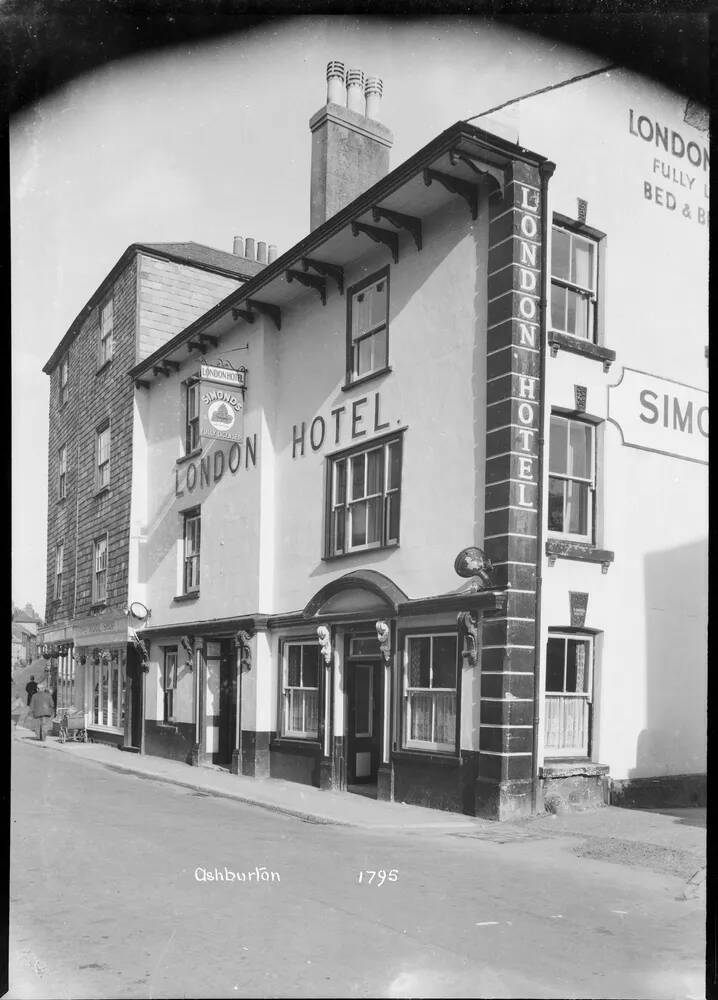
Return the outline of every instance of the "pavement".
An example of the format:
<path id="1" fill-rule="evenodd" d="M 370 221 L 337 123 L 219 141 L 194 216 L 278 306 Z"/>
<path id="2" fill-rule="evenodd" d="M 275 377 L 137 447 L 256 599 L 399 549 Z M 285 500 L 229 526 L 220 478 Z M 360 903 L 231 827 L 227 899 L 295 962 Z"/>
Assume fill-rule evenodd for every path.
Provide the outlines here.
<path id="1" fill-rule="evenodd" d="M 31 746 L 74 757 L 116 771 L 193 790 L 198 793 L 225 798 L 313 823 L 353 827 L 376 831 L 389 830 L 438 832 L 504 843 L 511 841 L 557 837 L 580 838 L 582 856 L 644 866 L 659 872 L 673 873 L 685 879 L 696 876 L 700 885 L 705 874 L 706 810 L 700 808 L 653 811 L 600 806 L 577 812 L 559 814 L 545 813 L 534 817 L 501 823 L 397 802 L 389 803 L 345 792 L 327 791 L 289 781 L 238 776 L 216 767 L 192 767 L 179 761 L 128 753 L 103 744 L 62 743 L 52 736 L 41 744 L 33 732 L 18 725 L 14 736 Z"/>

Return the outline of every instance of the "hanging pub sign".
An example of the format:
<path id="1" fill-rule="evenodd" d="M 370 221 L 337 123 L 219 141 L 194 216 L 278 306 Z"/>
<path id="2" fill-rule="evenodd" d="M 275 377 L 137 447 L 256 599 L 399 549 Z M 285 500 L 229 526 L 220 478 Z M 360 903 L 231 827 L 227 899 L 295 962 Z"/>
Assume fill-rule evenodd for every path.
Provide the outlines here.
<path id="1" fill-rule="evenodd" d="M 199 415 L 200 436 L 207 439 L 239 442 L 243 441 L 243 413 L 244 391 L 246 384 L 246 369 L 237 370 L 230 368 L 201 364 L 200 375 L 199 398 L 200 402 Z"/>

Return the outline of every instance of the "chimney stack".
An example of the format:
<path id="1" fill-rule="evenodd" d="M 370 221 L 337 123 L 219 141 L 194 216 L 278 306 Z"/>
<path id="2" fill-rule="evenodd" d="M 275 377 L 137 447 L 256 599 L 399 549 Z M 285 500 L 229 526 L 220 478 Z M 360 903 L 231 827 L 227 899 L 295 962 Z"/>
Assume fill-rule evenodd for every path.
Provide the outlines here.
<path id="1" fill-rule="evenodd" d="M 310 229 L 315 229 L 387 174 L 389 170 L 389 153 L 393 143 L 393 133 L 378 121 L 383 87 L 381 78 L 365 75 L 364 70 L 353 68 L 346 70 L 342 62 L 332 61 L 327 64 L 327 103 L 309 121 L 312 139 L 310 210 Z"/>
<path id="2" fill-rule="evenodd" d="M 233 242 L 233 254 L 238 255 L 236 256 L 244 257 L 244 238 L 235 235 Z"/>
<path id="3" fill-rule="evenodd" d="M 268 263 L 272 263 L 276 259 L 278 255 L 277 250 L 277 246 L 270 244 L 268 248 Z"/>
<path id="4" fill-rule="evenodd" d="M 260 241 L 257 244 L 257 260 L 259 263 L 266 264 L 267 262 L 267 246 L 266 242 Z"/>
<path id="5" fill-rule="evenodd" d="M 278 255 L 276 245 L 268 245 L 263 241 L 256 241 L 251 237 L 246 238 L 235 236 L 233 240 L 233 253 L 248 260 L 265 265 L 274 261 Z M 255 254 L 255 245 L 256 247 L 256 257 Z"/>

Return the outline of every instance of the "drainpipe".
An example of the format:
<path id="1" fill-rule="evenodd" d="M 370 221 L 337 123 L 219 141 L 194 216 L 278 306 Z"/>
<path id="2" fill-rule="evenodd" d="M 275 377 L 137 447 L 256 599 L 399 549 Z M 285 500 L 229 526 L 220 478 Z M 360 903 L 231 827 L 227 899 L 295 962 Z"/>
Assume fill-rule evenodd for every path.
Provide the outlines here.
<path id="1" fill-rule="evenodd" d="M 542 592 L 543 538 L 543 483 L 545 416 L 545 380 L 547 337 L 547 290 L 549 285 L 548 264 L 548 242 L 550 227 L 547 204 L 548 183 L 555 170 L 555 164 L 547 161 L 540 165 L 540 195 L 542 212 L 541 269 L 540 329 L 540 393 L 541 403 L 539 411 L 538 451 L 537 532 L 536 583 L 535 644 L 533 727 L 533 739 L 531 813 L 536 814 L 539 786 L 538 764 L 539 756 L 538 738 L 541 703 L 541 624 Z"/>

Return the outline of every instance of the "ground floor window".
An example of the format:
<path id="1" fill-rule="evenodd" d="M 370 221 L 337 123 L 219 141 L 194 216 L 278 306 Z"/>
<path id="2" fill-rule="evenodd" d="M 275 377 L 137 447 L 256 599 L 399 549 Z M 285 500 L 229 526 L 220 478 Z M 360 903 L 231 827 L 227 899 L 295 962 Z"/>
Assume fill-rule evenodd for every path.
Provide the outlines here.
<path id="1" fill-rule="evenodd" d="M 60 715 L 71 708 L 76 708 L 75 701 L 75 662 L 72 648 L 59 655 L 58 660 L 56 685 L 57 699 L 56 712 Z"/>
<path id="2" fill-rule="evenodd" d="M 457 657 L 458 645 L 456 633 L 413 635 L 405 637 L 403 677 L 403 745 L 407 748 L 447 751 L 455 751 L 457 728 Z"/>
<path id="3" fill-rule="evenodd" d="M 126 673 L 126 649 L 113 648 L 95 651 L 87 658 L 90 664 L 92 700 L 91 711 L 91 722 L 95 725 L 122 728 L 124 724 L 124 712 Z"/>
<path id="4" fill-rule="evenodd" d="M 288 737 L 314 739 L 318 738 L 319 700 L 319 649 L 316 641 L 310 642 L 285 643 L 283 651 L 283 734 Z"/>
<path id="5" fill-rule="evenodd" d="M 176 647 L 165 647 L 164 652 L 163 681 L 164 694 L 163 705 L 163 721 L 169 723 L 174 721 L 174 695 L 177 685 L 177 667 L 178 653 Z"/>
<path id="6" fill-rule="evenodd" d="M 546 757 L 587 757 L 589 753 L 593 675 L 593 637 L 587 634 L 551 632 L 547 643 L 545 699 L 545 731 L 544 744 Z"/>

